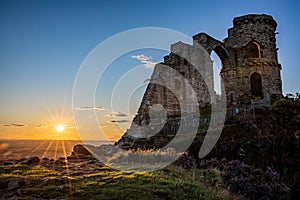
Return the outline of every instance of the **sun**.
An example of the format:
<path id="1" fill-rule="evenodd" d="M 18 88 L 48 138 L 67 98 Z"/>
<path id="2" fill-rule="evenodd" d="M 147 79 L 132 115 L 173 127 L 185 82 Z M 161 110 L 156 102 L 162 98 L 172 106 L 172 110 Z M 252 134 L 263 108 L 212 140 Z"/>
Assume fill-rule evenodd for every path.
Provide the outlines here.
<path id="1" fill-rule="evenodd" d="M 64 130 L 64 126 L 60 124 L 59 123 L 56 127 L 56 131 L 59 132 L 63 132 Z"/>

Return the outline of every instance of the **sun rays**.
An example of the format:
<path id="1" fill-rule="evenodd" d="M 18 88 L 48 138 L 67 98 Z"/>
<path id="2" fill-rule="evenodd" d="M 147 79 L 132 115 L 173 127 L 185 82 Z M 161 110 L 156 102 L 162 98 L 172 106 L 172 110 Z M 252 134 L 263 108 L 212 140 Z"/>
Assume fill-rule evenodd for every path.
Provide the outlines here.
<path id="1" fill-rule="evenodd" d="M 16 156 L 20 157 L 21 158 L 28 158 L 33 156 L 37 156 L 42 159 L 44 158 L 51 159 L 55 160 L 60 159 L 66 160 L 69 155 L 71 155 L 72 150 L 73 148 L 76 144 L 80 144 L 82 142 L 79 140 L 30 140 L 26 141 L 21 141 L 14 144 L 12 142 L 8 150 L 9 151 L 15 151 L 12 153 L 17 155 L 12 157 L 18 158 Z"/>
<path id="2" fill-rule="evenodd" d="M 42 113 L 47 113 L 39 117 L 40 121 L 35 121 L 34 123 L 38 124 L 36 127 L 35 131 L 37 136 L 38 137 L 34 139 L 47 140 L 80 140 L 76 129 L 74 124 L 73 117 L 71 110 L 65 110 L 64 106 L 59 109 L 57 108 L 47 108 L 46 106 L 46 112 Z"/>
<path id="3" fill-rule="evenodd" d="M 64 139 L 68 140 L 69 139 L 75 139 L 73 138 L 69 138 L 70 134 L 70 131 L 74 130 L 73 119 L 71 115 L 69 114 L 64 113 L 64 109 L 63 108 L 60 114 L 49 112 L 49 118 L 46 122 L 49 127 L 53 127 L 52 130 L 56 130 L 52 132 L 51 137 L 54 139 L 64 140 Z M 76 139 L 78 139 L 77 137 Z M 63 133 L 65 134 L 62 134 Z"/>
<path id="4" fill-rule="evenodd" d="M 28 149 L 28 156 L 25 157 L 36 156 L 42 158 L 40 159 L 46 158 L 55 160 L 62 157 L 66 164 L 66 169 L 68 172 L 67 160 L 67 156 L 71 153 L 72 149 L 72 145 L 75 145 L 77 143 L 81 143 L 78 135 L 75 128 L 73 120 L 72 112 L 65 109 L 64 104 L 61 108 L 53 107 L 52 108 L 46 107 L 46 112 L 43 116 L 38 117 L 43 120 L 32 122 L 36 124 L 36 135 L 38 135 L 35 139 L 31 146 L 31 150 Z M 75 141 L 74 144 L 70 145 L 68 140 Z"/>
<path id="5" fill-rule="evenodd" d="M 46 157 L 46 156 L 54 141 L 52 140 L 47 147 L 45 151 L 41 157 L 42 158 Z"/>
<path id="6" fill-rule="evenodd" d="M 69 175 L 69 168 L 68 163 L 66 150 L 64 141 L 61 141 L 61 145 L 63 150 L 64 157 L 65 167 L 66 170 L 68 175 Z"/>
<path id="7" fill-rule="evenodd" d="M 38 146 L 34 147 L 30 153 L 30 154 L 34 155 L 36 151 L 40 149 L 47 141 L 45 140 L 41 142 Z"/>

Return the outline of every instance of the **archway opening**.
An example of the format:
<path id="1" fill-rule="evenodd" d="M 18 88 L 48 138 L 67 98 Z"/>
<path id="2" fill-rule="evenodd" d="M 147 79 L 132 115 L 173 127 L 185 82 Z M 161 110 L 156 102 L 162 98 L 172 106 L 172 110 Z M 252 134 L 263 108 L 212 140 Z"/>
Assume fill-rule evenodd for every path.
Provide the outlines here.
<path id="1" fill-rule="evenodd" d="M 213 62 L 213 78 L 214 90 L 218 96 L 219 95 L 221 94 L 221 83 L 220 72 L 222 68 L 222 63 L 220 58 L 216 52 L 214 51 L 212 51 L 211 56 L 211 58 Z"/>
<path id="2" fill-rule="evenodd" d="M 255 97 L 259 97 L 261 98 L 263 97 L 262 90 L 262 80 L 260 74 L 259 74 L 255 72 L 255 73 L 252 74 L 250 78 L 251 84 L 251 95 Z"/>

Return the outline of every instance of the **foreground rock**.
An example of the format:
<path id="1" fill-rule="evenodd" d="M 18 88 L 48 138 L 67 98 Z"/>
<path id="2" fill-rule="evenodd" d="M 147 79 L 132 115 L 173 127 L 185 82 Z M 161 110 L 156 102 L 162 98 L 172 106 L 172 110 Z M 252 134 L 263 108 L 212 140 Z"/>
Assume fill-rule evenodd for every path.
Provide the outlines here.
<path id="1" fill-rule="evenodd" d="M 9 182 L 7 188 L 8 192 L 9 191 L 13 190 L 18 189 L 24 185 L 25 185 L 25 181 L 23 180 L 13 180 Z"/>
<path id="2" fill-rule="evenodd" d="M 71 156 L 68 157 L 68 159 L 92 159 L 94 158 L 92 154 L 90 152 L 84 145 L 80 144 L 73 146 L 73 150 Z"/>
<path id="3" fill-rule="evenodd" d="M 40 188 L 51 186 L 57 186 L 62 193 L 69 188 L 70 183 L 76 180 L 83 180 L 97 175 L 101 172 L 109 172 L 114 170 L 105 166 L 94 158 L 92 157 L 88 160 L 86 156 L 84 158 L 80 158 L 67 160 L 66 158 L 58 158 L 57 160 L 44 158 L 32 157 L 27 159 L 23 159 L 7 161 L 0 161 L 1 174 L 7 174 L 4 176 L 0 176 L 0 199 L 37 199 L 41 199 L 42 189 Z M 82 153 L 86 153 L 80 146 L 75 149 Z M 11 177 L 6 177 L 11 174 Z"/>
<path id="4" fill-rule="evenodd" d="M 106 160 L 110 157 L 119 152 L 124 151 L 115 145 L 109 144 L 104 144 L 100 146 L 86 145 L 78 144 L 73 147 L 73 150 L 71 154 L 68 158 L 68 160 L 77 159 L 86 159 L 93 160 L 97 159 L 101 161 L 105 161 Z"/>
<path id="5" fill-rule="evenodd" d="M 31 157 L 22 162 L 22 164 L 31 165 L 35 165 L 39 164 L 40 160 L 40 158 L 36 156 L 32 157 Z"/>

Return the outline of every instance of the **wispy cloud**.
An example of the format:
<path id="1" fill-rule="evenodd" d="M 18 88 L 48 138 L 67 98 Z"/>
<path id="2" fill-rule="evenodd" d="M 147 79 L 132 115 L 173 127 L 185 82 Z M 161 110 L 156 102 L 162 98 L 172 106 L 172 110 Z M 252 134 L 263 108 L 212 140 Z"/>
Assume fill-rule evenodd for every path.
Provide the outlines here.
<path id="1" fill-rule="evenodd" d="M 46 125 L 38 125 L 35 127 L 40 128 L 48 128 L 48 126 Z"/>
<path id="2" fill-rule="evenodd" d="M 110 117 L 126 117 L 130 116 L 130 115 L 120 112 L 115 112 L 108 115 Z"/>
<path id="3" fill-rule="evenodd" d="M 95 110 L 103 111 L 104 110 L 108 110 L 106 108 L 102 107 L 98 106 L 100 107 L 91 107 L 85 106 L 87 107 L 76 107 L 73 109 L 80 111 Z"/>
<path id="4" fill-rule="evenodd" d="M 11 124 L 4 124 L 1 126 L 8 127 L 27 127 L 27 124 L 21 123 L 13 123 Z"/>
<path id="5" fill-rule="evenodd" d="M 130 56 L 133 58 L 138 60 L 142 63 L 143 63 L 146 68 L 152 68 L 150 69 L 154 68 L 154 66 L 158 63 L 153 61 L 152 62 L 152 57 L 144 55 L 145 54 L 139 54 L 141 55 L 136 55 Z"/>
<path id="6" fill-rule="evenodd" d="M 115 123 L 122 123 L 131 122 L 128 120 L 111 120 L 108 122 Z"/>

